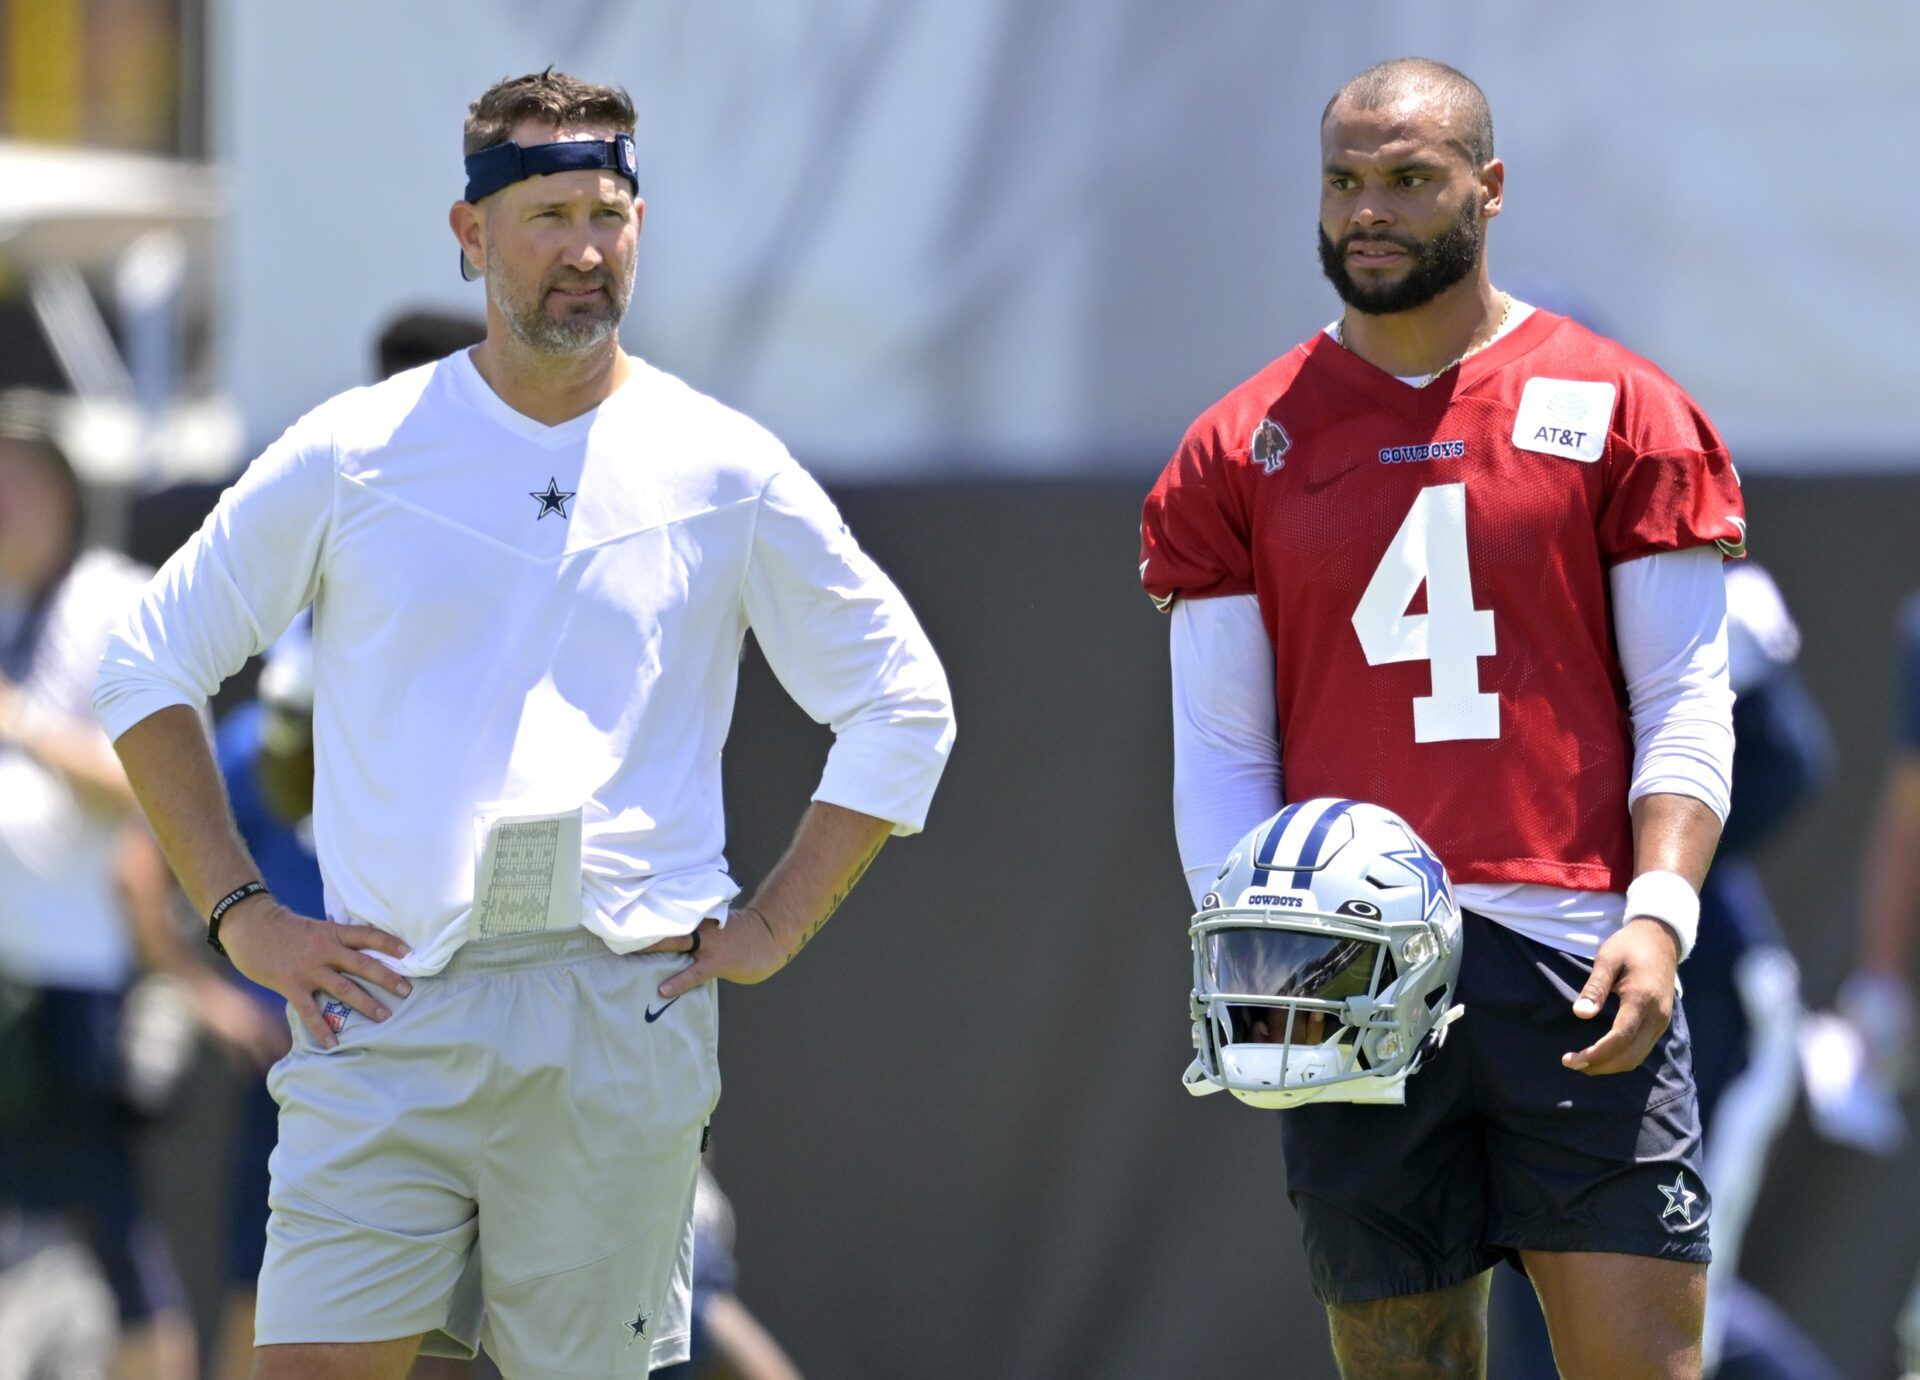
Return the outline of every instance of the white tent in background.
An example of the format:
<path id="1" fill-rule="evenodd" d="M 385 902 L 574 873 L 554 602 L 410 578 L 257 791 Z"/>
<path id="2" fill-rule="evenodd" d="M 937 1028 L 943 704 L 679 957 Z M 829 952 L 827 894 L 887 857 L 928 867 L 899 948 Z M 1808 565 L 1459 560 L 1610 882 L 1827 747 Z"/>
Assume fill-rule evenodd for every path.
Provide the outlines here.
<path id="1" fill-rule="evenodd" d="M 0 141 L 0 251 L 17 267 L 56 261 L 87 271 L 108 268 L 137 240 L 158 228 L 181 235 L 195 253 L 205 249 L 227 204 L 223 178 L 210 166 L 123 152 Z"/>
<path id="2" fill-rule="evenodd" d="M 230 401 L 212 394 L 209 362 L 182 359 L 186 322 L 210 316 L 215 233 L 227 207 L 223 180 L 215 168 L 125 152 L 0 141 L 0 277 L 21 281 L 43 335 L 73 390 L 61 423 L 67 446 L 86 479 L 101 484 L 159 483 L 229 474 L 239 456 L 242 430 Z M 109 330 L 99 303 L 110 299 L 117 309 L 119 342 Z"/>

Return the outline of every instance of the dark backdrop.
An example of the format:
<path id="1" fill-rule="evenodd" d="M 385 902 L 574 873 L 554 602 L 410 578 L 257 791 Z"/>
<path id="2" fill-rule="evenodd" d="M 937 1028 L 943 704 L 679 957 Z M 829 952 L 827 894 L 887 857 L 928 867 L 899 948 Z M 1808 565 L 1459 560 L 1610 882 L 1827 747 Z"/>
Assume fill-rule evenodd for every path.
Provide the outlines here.
<path id="1" fill-rule="evenodd" d="M 1151 471 L 1117 480 L 861 489 L 838 495 L 851 525 L 907 592 L 939 647 L 957 694 L 960 740 L 924 836 L 892 843 L 844 909 L 792 969 L 762 987 L 726 991 L 723 1024 L 724 1099 L 714 1127 L 716 1167 L 738 1210 L 743 1294 L 813 1377 L 1186 1377 L 1240 1372 L 1331 1378 L 1322 1323 L 1309 1298 L 1271 1118 L 1224 1098 L 1192 1100 L 1177 1085 L 1188 1056 L 1186 910 L 1171 828 L 1165 625 L 1134 585 L 1137 508 Z M 1805 631 L 1804 675 L 1832 720 L 1842 756 L 1838 782 L 1762 864 L 1818 1000 L 1829 996 L 1849 957 L 1862 830 L 1885 756 L 1891 709 L 1890 625 L 1900 594 L 1920 584 L 1920 480 L 1755 480 L 1748 488 L 1754 551 L 1776 574 Z M 1892 1373 L 1892 1320 L 1920 1254 L 1916 1156 L 1881 1163 L 1816 1143 L 1796 1120 L 1749 1232 L 1749 1274 L 1806 1325 L 1850 1376 Z M 758 655 L 750 650 L 726 766 L 733 867 L 749 886 L 777 856 L 817 777 L 828 736 L 784 699 Z M 188 1124 L 174 1126 L 160 1158 L 186 1193 L 205 1175 L 183 1164 L 221 1121 L 202 1095 Z M 177 1217 L 193 1259 L 218 1211 L 183 1198 Z"/>

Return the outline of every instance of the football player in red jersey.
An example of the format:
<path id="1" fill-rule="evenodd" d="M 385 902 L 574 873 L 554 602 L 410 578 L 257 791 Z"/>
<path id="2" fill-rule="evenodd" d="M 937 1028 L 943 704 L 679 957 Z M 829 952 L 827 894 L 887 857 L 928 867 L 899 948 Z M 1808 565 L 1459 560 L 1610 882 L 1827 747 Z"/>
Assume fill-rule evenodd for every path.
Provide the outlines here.
<path id="1" fill-rule="evenodd" d="M 1484 95 L 1459 71 L 1419 58 L 1370 68 L 1341 87 L 1322 115 L 1321 262 L 1346 307 L 1338 320 L 1231 392 L 1193 424 L 1144 506 L 1141 580 L 1172 621 L 1177 835 L 1196 901 L 1244 830 L 1288 802 L 1335 796 L 1375 801 L 1401 814 L 1442 857 L 1466 912 L 1460 998 L 1467 1014 L 1397 1107 L 1313 1103 L 1281 1113 L 1282 1148 L 1316 1293 L 1328 1308 L 1335 1354 L 1346 1377 L 1480 1375 L 1488 1270 L 1504 1258 L 1525 1268 L 1540 1295 L 1562 1372 L 1571 1377 L 1697 1376 L 1710 1201 L 1699 1177 L 1699 1122 L 1675 974 L 1697 928 L 1698 892 L 1726 813 L 1732 738 L 1721 558 L 1744 550 L 1743 502 L 1724 443 L 1678 384 L 1617 344 L 1495 289 L 1484 243 L 1505 191 Z"/>

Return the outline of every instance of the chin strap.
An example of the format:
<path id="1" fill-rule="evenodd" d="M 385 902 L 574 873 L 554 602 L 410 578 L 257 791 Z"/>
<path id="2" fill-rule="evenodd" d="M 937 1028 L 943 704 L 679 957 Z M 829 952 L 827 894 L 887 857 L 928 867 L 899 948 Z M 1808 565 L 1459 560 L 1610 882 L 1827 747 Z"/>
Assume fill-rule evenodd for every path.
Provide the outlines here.
<path id="1" fill-rule="evenodd" d="M 1209 1080 L 1197 1056 L 1190 1064 L 1182 1076 L 1182 1084 L 1191 1095 L 1198 1097 L 1224 1091 L 1223 1085 Z"/>
<path id="2" fill-rule="evenodd" d="M 1454 1005 L 1446 1011 L 1429 1032 L 1421 1056 L 1422 1063 L 1441 1048 L 1451 1025 L 1465 1014 L 1465 1005 Z"/>

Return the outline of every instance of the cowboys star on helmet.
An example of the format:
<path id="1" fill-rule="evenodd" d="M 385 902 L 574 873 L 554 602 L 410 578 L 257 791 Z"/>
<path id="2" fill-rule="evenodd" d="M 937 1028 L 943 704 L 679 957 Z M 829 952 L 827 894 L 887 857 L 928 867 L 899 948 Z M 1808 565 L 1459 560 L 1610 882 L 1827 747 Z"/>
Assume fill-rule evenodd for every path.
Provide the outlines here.
<path id="1" fill-rule="evenodd" d="M 1403 1102 L 1405 1082 L 1438 1047 L 1461 1008 L 1452 1004 L 1460 966 L 1461 920 L 1449 879 L 1437 856 L 1401 818 L 1381 806 L 1352 800 L 1319 798 L 1292 804 L 1248 833 L 1235 847 L 1192 920 L 1194 980 L 1191 1006 L 1197 1055 L 1182 1081 L 1196 1096 L 1226 1090 L 1254 1107 L 1286 1107 L 1310 1101 Z"/>

